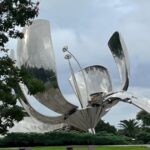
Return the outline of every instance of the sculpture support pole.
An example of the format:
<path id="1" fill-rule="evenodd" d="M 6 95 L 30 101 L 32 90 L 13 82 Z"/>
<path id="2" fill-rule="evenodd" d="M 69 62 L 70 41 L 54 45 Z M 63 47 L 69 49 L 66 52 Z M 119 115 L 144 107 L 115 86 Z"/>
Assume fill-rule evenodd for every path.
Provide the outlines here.
<path id="1" fill-rule="evenodd" d="M 95 134 L 95 129 L 93 128 L 89 129 L 88 130 L 89 133 Z"/>
<path id="2" fill-rule="evenodd" d="M 68 49 L 68 47 L 64 47 L 63 50 L 63 52 L 68 52 L 70 55 L 70 57 L 71 55 L 79 67 L 82 74 L 85 85 L 86 93 L 87 99 L 90 100 L 89 95 L 88 86 L 85 75 L 82 68 L 80 64 L 76 58 Z"/>
<path id="3" fill-rule="evenodd" d="M 78 86 L 74 73 L 73 68 L 72 68 L 70 60 L 71 56 L 72 55 L 66 55 L 65 58 L 66 59 L 68 60 L 69 67 L 71 72 L 72 78 L 73 76 L 73 80 L 76 90 L 77 96 L 79 100 L 81 106 L 83 109 L 83 106 L 81 100 L 81 96 Z"/>

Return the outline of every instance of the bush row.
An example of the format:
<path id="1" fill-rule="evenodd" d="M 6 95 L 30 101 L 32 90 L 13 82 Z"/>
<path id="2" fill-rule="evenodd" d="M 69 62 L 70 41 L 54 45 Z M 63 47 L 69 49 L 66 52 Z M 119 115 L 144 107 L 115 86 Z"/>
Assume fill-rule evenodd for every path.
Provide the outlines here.
<path id="1" fill-rule="evenodd" d="M 150 132 L 143 132 L 145 131 L 141 132 L 140 133 L 136 135 L 136 138 L 140 143 L 145 144 L 150 144 Z"/>
<path id="2" fill-rule="evenodd" d="M 94 135 L 87 133 L 81 133 L 55 132 L 50 132 L 48 133 L 41 134 L 37 133 L 12 133 L 6 134 L 8 135 L 1 139 L 0 140 L 0 146 L 23 146 L 38 146 L 65 145 L 106 145 L 127 144 L 128 144 L 130 140 L 129 138 L 122 136 L 112 134 L 104 133 L 99 133 L 95 135 Z"/>

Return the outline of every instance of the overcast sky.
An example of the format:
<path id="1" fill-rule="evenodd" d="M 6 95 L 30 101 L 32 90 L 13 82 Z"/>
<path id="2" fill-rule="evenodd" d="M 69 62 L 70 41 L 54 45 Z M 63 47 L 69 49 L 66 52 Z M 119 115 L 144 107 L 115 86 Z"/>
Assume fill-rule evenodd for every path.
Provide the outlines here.
<path id="1" fill-rule="evenodd" d="M 79 61 L 82 67 L 85 67 L 91 65 L 103 65 L 108 68 L 111 75 L 114 88 L 119 89 L 120 81 L 118 71 L 112 56 L 108 47 L 107 43 L 110 37 L 115 31 L 119 31 L 123 37 L 127 47 L 130 61 L 130 86 L 129 91 L 133 92 L 138 95 L 150 97 L 150 28 L 150 0 L 81 0 L 40 0 L 39 19 L 46 19 L 50 21 L 51 30 L 51 34 L 53 42 L 53 46 L 55 51 L 56 61 L 58 69 L 59 74 L 59 80 L 62 91 L 65 93 L 69 100 L 75 100 L 73 93 L 70 86 L 68 82 L 68 78 L 70 74 L 69 71 L 67 62 L 64 60 L 64 56 L 62 50 L 61 50 L 63 46 L 68 45 L 69 49 L 76 57 Z M 139 110 L 133 106 L 124 103 L 120 103 L 113 108 L 103 119 L 117 126 L 120 120 L 132 118 L 135 118 L 136 114 Z"/>

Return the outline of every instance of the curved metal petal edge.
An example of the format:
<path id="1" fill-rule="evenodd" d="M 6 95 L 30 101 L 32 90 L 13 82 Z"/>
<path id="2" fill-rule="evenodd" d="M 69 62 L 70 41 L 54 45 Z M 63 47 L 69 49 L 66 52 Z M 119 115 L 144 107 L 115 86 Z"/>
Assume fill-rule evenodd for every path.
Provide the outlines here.
<path id="1" fill-rule="evenodd" d="M 129 74 L 130 70 L 129 65 L 129 61 L 128 56 L 127 49 L 122 37 L 121 36 L 119 32 L 115 32 L 111 37 L 109 41 L 108 40 L 108 45 L 111 51 L 117 65 L 120 75 L 121 81 L 122 79 L 122 90 L 127 91 L 129 84 Z"/>

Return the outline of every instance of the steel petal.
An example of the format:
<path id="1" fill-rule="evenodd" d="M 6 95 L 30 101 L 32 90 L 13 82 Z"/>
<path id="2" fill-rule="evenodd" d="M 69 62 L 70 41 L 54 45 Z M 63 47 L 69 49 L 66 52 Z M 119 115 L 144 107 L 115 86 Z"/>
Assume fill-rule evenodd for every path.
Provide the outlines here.
<path id="1" fill-rule="evenodd" d="M 84 109 L 85 108 L 86 108 L 88 104 L 88 100 L 89 101 L 91 100 L 91 96 L 97 93 L 98 95 L 99 93 L 103 94 L 103 96 L 107 94 L 107 93 L 112 91 L 112 85 L 110 77 L 108 70 L 104 67 L 103 66 L 93 65 L 95 66 L 90 66 L 79 71 L 80 72 L 75 73 L 75 77 L 77 82 L 77 85 L 79 89 L 81 97 L 81 101 Z M 69 80 L 76 94 L 76 92 L 77 92 L 75 87 L 74 84 L 72 76 L 71 76 Z"/>
<path id="2" fill-rule="evenodd" d="M 129 85 L 129 70 L 130 72 L 129 65 L 129 61 L 128 57 L 127 50 L 126 46 L 119 32 L 115 32 L 110 39 L 108 43 L 108 45 L 111 51 L 117 65 L 120 75 L 122 82 L 122 90 L 127 90 Z"/>
<path id="3" fill-rule="evenodd" d="M 150 100 L 147 98 L 143 98 L 137 97 L 132 94 L 128 92 L 122 91 L 114 93 L 106 98 L 106 99 L 110 99 L 115 100 L 126 102 L 134 105 L 137 107 L 146 111 L 149 113 L 150 113 Z"/>
<path id="4" fill-rule="evenodd" d="M 73 114 L 68 117 L 65 121 L 67 123 L 84 131 L 89 131 L 87 130 L 95 128 L 100 119 L 101 118 L 98 118 L 96 117 L 100 115 L 98 114 L 102 112 L 98 111 L 102 108 L 100 107 L 89 107 L 89 108 L 78 110 Z"/>
<path id="5" fill-rule="evenodd" d="M 20 100 L 20 102 L 24 108 L 27 112 L 29 114 L 38 120 L 44 123 L 51 124 L 59 124 L 64 122 L 64 115 L 62 115 L 54 117 L 46 116 L 40 113 L 33 108 L 30 104 L 27 99 L 27 97 L 26 93 L 22 93 L 21 96 L 22 94 L 21 98 L 22 97 Z M 22 89 L 24 88 L 24 85 L 22 84 L 20 84 L 20 88 Z M 22 92 L 23 91 L 25 90 L 22 90 Z M 21 90 L 19 91 L 21 92 Z"/>
<path id="6" fill-rule="evenodd" d="M 39 93 L 33 96 L 38 100 L 38 101 L 47 107 L 58 113 L 60 113 L 64 114 L 68 112 L 73 109 L 77 108 L 78 107 L 68 102 L 63 96 L 59 89 L 59 85 L 57 80 L 57 76 L 55 60 L 50 33 L 50 31 L 49 22 L 45 20 L 35 20 L 32 24 L 31 26 L 24 28 L 23 33 L 24 31 L 24 38 L 18 41 L 17 56 L 18 56 L 17 61 L 17 63 L 20 68 L 23 67 L 30 75 L 44 83 L 45 91 Z"/>

